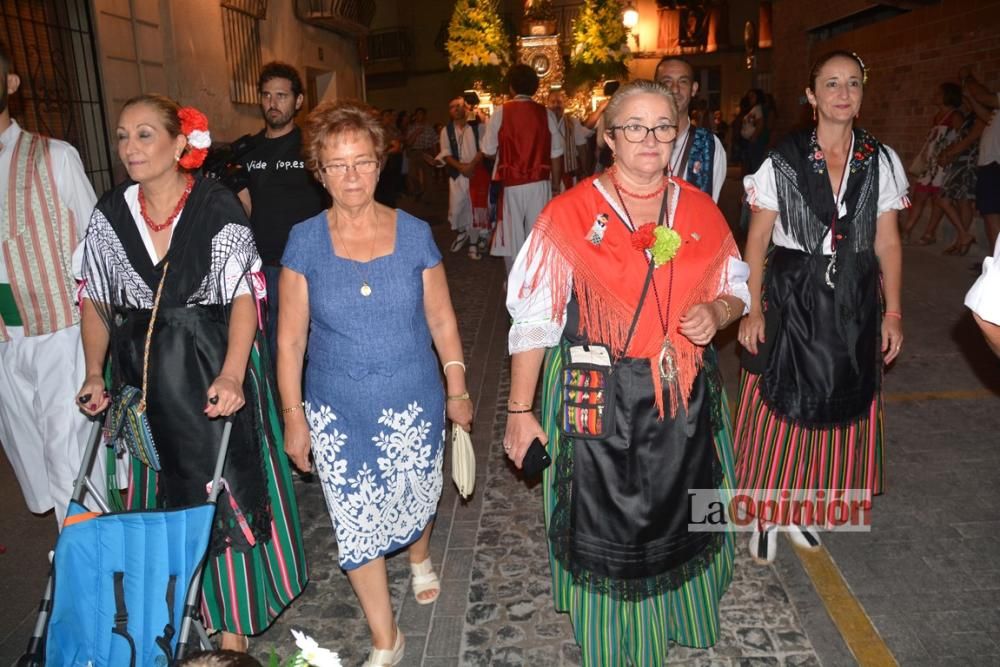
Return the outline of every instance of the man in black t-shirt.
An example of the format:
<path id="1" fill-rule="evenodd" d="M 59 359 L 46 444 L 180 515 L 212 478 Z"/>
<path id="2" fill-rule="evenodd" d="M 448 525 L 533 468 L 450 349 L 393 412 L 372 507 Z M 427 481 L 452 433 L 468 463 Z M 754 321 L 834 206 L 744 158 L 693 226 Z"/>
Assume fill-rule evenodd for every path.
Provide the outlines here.
<path id="1" fill-rule="evenodd" d="M 276 337 L 278 306 L 278 281 L 281 257 L 292 225 L 318 214 L 330 202 L 318 181 L 306 169 L 302 149 L 302 132 L 293 120 L 304 101 L 302 82 L 295 68 L 285 63 L 271 62 L 262 68 L 258 83 L 261 108 L 266 127 L 252 139 L 256 145 L 239 160 L 246 171 L 248 184 L 238 195 L 247 212 L 264 267 L 268 296 L 268 333 L 272 362 L 276 362 Z"/>

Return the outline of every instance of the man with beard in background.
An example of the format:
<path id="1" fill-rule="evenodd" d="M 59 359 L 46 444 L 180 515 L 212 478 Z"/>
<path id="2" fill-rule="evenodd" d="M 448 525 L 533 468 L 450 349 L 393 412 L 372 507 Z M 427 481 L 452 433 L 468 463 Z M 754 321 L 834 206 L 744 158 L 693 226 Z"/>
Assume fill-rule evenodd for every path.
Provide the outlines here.
<path id="1" fill-rule="evenodd" d="M 302 80 L 294 67 L 283 62 L 271 62 L 263 66 L 258 82 L 261 108 L 266 127 L 253 138 L 254 147 L 239 160 L 247 173 L 247 187 L 239 192 L 239 197 L 247 212 L 262 262 L 267 286 L 268 319 L 267 330 L 272 363 L 276 360 L 276 337 L 278 310 L 278 282 L 281 258 L 292 226 L 314 215 L 328 206 L 328 199 L 318 181 L 307 171 L 302 153 L 302 132 L 293 119 L 304 103 Z"/>

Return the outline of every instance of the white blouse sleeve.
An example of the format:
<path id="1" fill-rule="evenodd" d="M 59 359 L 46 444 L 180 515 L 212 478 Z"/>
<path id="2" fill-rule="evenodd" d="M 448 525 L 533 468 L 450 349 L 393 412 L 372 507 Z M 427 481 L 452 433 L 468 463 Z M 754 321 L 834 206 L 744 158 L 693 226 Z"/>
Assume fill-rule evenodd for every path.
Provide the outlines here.
<path id="1" fill-rule="evenodd" d="M 982 319 L 993 324 L 1000 325 L 1000 239 L 998 239 L 993 257 L 984 258 L 982 268 L 982 274 L 973 285 L 966 295 L 964 304 Z"/>
<path id="2" fill-rule="evenodd" d="M 896 152 L 888 146 L 882 146 L 885 150 L 879 153 L 879 192 L 878 211 L 879 215 L 887 211 L 908 208 L 910 204 L 907 194 L 908 182 L 905 170 Z"/>
<path id="3" fill-rule="evenodd" d="M 722 187 L 726 179 L 727 169 L 727 157 L 725 149 L 721 141 L 717 136 L 713 135 L 714 142 L 713 155 L 713 178 L 712 197 L 717 205 Z"/>
<path id="4" fill-rule="evenodd" d="M 564 295 L 558 295 L 564 311 L 558 321 L 553 316 L 553 300 L 552 287 L 548 278 L 550 271 L 543 272 L 532 290 L 525 287 L 534 283 L 541 266 L 543 253 L 537 252 L 531 253 L 531 262 L 529 266 L 529 249 L 532 245 L 533 233 L 530 233 L 516 258 L 508 278 L 507 308 L 513 321 L 509 333 L 509 353 L 514 354 L 534 349 L 552 347 L 559 344 L 565 323 L 566 309 L 571 294 L 571 280 L 567 281 Z M 562 262 L 566 261 L 557 253 L 551 253 L 549 261 Z M 572 271 L 565 267 L 567 274 Z"/>
<path id="5" fill-rule="evenodd" d="M 750 268 L 747 263 L 736 257 L 731 257 L 728 261 L 727 271 L 723 276 L 720 286 L 720 294 L 723 294 L 739 298 L 744 304 L 742 314 L 746 314 L 749 312 L 750 300 L 750 294 L 748 286 L 748 281 L 750 273 Z"/>
<path id="6" fill-rule="evenodd" d="M 748 204 L 753 208 L 778 211 L 779 208 L 772 159 L 768 156 L 756 173 L 748 175 L 743 178 L 743 185 L 747 195 Z"/>

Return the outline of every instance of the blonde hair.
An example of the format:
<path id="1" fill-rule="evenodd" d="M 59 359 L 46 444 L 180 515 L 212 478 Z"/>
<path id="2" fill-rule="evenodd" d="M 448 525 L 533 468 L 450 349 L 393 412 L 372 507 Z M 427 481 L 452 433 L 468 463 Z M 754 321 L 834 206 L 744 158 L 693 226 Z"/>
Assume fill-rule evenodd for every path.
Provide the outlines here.
<path id="1" fill-rule="evenodd" d="M 673 114 L 675 124 L 678 124 L 678 108 L 676 99 L 672 91 L 662 84 L 658 82 L 646 79 L 638 79 L 628 82 L 619 88 L 612 97 L 602 116 L 602 122 L 605 129 L 611 126 L 617 125 L 617 118 L 628 98 L 641 94 L 652 94 L 661 96 L 666 100 Z"/>
<path id="2" fill-rule="evenodd" d="M 373 109 L 363 103 L 355 101 L 341 101 L 339 102 L 323 102 L 310 112 L 306 120 L 304 131 L 304 139 L 306 166 L 308 170 L 319 176 L 322 149 L 328 139 L 348 133 L 359 132 L 368 136 L 373 145 L 377 160 L 381 165 L 384 161 L 386 146 L 386 131 L 373 114 Z"/>

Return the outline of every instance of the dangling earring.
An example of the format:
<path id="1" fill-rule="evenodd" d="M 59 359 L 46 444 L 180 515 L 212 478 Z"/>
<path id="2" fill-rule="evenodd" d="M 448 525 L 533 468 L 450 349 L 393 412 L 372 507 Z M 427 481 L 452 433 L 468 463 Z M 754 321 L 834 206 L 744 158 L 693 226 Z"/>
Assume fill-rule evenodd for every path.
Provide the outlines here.
<path id="1" fill-rule="evenodd" d="M 817 112 L 816 107 L 814 104 L 812 111 L 812 115 L 813 121 L 816 121 L 817 119 Z"/>

